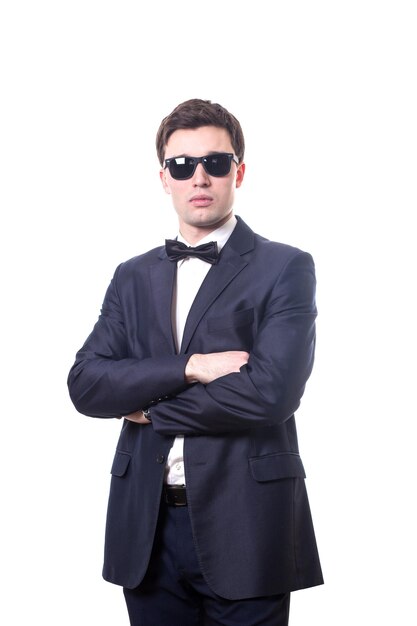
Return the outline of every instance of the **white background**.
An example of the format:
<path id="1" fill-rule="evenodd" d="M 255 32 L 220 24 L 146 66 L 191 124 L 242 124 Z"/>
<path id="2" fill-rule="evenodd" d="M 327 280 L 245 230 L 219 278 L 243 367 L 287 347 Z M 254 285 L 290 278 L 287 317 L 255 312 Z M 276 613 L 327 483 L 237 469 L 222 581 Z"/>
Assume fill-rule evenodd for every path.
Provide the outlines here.
<path id="1" fill-rule="evenodd" d="M 121 590 L 101 580 L 102 549 L 110 466 L 121 423 L 82 417 L 67 398 L 66 377 L 76 352 L 96 321 L 105 291 L 117 264 L 175 235 L 175 214 L 159 183 L 154 137 L 161 119 L 183 100 L 197 96 L 222 103 L 241 120 L 247 142 L 245 183 L 237 192 L 236 212 L 262 235 L 311 251 L 317 266 L 319 319 L 316 365 L 298 414 L 299 437 L 326 585 L 293 594 L 290 626 L 414 625 L 416 569 L 415 464 L 415 246 L 417 119 L 416 74 L 416 22 L 413 2 L 366 1 L 198 2 L 186 0 L 152 3 L 99 0 L 4 0 L 0 10 L 0 118 L 2 362 L 0 620 L 5 625 L 99 626 L 128 624 Z"/>

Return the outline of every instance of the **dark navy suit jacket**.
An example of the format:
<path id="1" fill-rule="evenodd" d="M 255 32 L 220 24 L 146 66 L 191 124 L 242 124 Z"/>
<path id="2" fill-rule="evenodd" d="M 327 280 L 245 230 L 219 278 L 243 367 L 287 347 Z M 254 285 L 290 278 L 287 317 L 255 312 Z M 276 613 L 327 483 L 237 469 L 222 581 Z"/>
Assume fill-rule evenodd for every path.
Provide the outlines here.
<path id="1" fill-rule="evenodd" d="M 152 404 L 152 425 L 141 425 L 124 420 L 113 463 L 106 532 L 104 574 L 105 579 L 132 589 L 140 583 L 146 571 L 154 539 L 167 456 L 176 434 L 184 434 L 184 456 L 189 507 L 197 553 L 206 582 L 217 594 L 230 600 L 274 594 L 320 584 L 322 577 L 304 479 L 305 475 L 298 447 L 294 413 L 298 407 L 313 364 L 315 337 L 315 280 L 312 256 L 295 248 L 269 241 L 255 234 L 239 217 L 237 226 L 222 251 L 218 263 L 211 267 L 194 301 L 186 323 L 180 353 L 176 355 L 171 322 L 171 302 L 177 265 L 167 259 L 164 248 L 158 248 L 119 265 L 106 295 L 99 320 L 79 353 L 69 375 L 69 391 L 77 410 L 89 416 L 105 418 L 120 417 Z M 250 353 L 249 361 L 238 373 L 228 374 L 206 385 L 184 383 L 184 368 L 191 354 L 241 349 Z"/>

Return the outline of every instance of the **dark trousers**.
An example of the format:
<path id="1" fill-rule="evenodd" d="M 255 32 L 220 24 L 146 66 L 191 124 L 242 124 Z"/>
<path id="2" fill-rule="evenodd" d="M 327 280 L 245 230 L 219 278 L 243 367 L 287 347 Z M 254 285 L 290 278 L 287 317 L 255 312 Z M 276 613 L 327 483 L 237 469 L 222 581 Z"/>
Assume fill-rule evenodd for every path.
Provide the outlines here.
<path id="1" fill-rule="evenodd" d="M 139 587 L 132 589 L 123 589 L 130 619 L 131 626 L 288 626 L 290 598 L 289 593 L 279 595 L 233 601 L 227 600 L 216 595 L 205 582 L 197 561 L 187 507 L 174 507 L 162 505 L 155 544 L 147 574 Z"/>

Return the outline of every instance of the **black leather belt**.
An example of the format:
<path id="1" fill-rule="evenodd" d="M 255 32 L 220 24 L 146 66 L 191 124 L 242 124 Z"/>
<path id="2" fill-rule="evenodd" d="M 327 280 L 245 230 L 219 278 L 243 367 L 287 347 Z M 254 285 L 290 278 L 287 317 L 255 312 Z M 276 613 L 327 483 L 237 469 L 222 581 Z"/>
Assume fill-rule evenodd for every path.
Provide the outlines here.
<path id="1" fill-rule="evenodd" d="M 163 500 L 167 505 L 172 506 L 187 506 L 186 486 L 176 485 L 165 485 L 163 491 Z"/>

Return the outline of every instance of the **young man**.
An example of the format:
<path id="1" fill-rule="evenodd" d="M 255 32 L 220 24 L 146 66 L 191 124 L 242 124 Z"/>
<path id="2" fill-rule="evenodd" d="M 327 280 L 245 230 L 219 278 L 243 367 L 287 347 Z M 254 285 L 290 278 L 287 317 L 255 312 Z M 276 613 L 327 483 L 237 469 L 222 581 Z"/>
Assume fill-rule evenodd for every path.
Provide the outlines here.
<path id="1" fill-rule="evenodd" d="M 162 121 L 157 136 L 157 150 L 161 165 L 160 177 L 179 217 L 178 239 L 119 265 L 108 289 L 99 320 L 79 353 L 69 375 L 69 392 L 78 412 L 104 418 L 125 418 L 114 458 L 106 531 L 104 579 L 123 586 L 131 623 L 135 626 L 194 626 L 198 624 L 230 626 L 287 626 L 291 591 L 323 583 L 304 481 L 305 475 L 299 454 L 294 416 L 313 365 L 315 334 L 315 280 L 312 256 L 295 248 L 263 239 L 233 214 L 234 193 L 244 180 L 244 140 L 239 121 L 220 105 L 195 99 L 182 103 Z"/>

